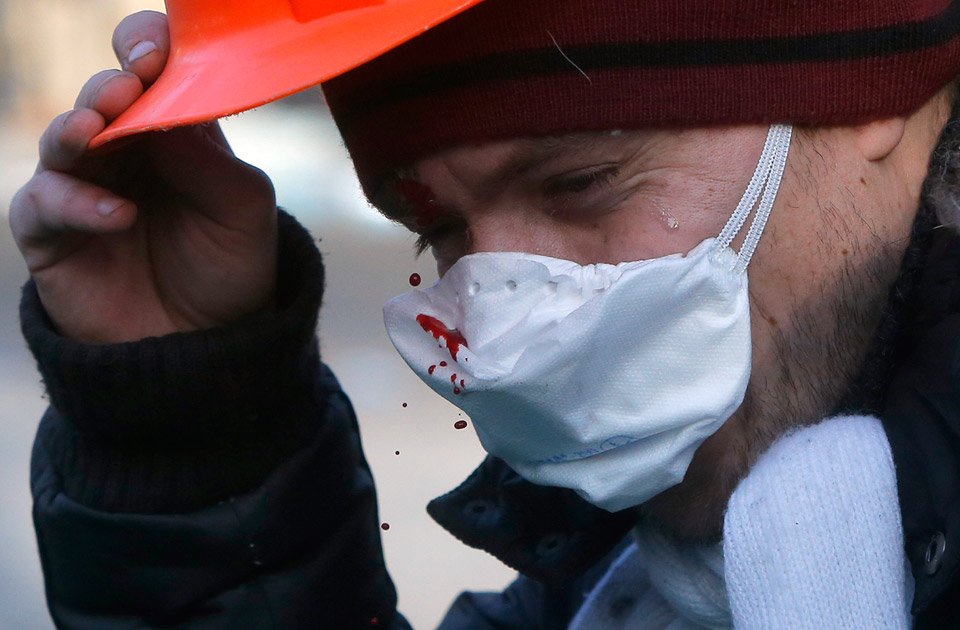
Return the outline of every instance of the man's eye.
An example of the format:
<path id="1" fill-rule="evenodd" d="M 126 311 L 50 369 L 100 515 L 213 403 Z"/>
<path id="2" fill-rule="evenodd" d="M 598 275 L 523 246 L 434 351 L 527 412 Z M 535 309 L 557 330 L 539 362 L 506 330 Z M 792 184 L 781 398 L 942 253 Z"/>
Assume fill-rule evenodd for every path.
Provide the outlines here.
<path id="1" fill-rule="evenodd" d="M 619 175 L 619 167 L 615 165 L 606 165 L 585 170 L 568 173 L 548 179 L 544 186 L 544 192 L 549 197 L 561 197 L 565 195 L 575 194 L 584 192 L 596 186 L 608 184 Z"/>

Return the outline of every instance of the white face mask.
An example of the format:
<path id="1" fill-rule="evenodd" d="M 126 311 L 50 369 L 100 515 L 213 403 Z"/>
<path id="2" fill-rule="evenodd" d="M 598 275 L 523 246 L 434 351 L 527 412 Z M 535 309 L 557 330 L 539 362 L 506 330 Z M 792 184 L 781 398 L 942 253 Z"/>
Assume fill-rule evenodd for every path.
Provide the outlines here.
<path id="1" fill-rule="evenodd" d="M 481 253 L 462 257 L 434 286 L 399 296 L 384 306 L 387 333 L 406 362 L 431 388 L 470 415 L 484 448 L 533 483 L 570 488 L 595 505 L 613 511 L 637 505 L 681 481 L 698 446 L 736 411 L 743 399 L 751 369 L 751 337 L 746 268 L 758 242 L 775 199 L 789 151 L 791 127 L 772 126 L 757 169 L 736 211 L 717 238 L 708 238 L 689 253 L 630 263 L 587 265 L 524 253 Z M 739 254 L 729 248 L 759 199 L 759 206 Z"/>

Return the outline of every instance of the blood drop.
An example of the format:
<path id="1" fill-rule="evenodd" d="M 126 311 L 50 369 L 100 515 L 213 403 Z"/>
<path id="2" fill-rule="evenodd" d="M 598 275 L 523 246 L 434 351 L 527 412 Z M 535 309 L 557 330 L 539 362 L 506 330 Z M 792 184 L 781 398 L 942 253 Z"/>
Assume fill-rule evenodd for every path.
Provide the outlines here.
<path id="1" fill-rule="evenodd" d="M 420 285 L 422 280 L 420 275 L 416 273 L 412 273 L 409 278 L 409 282 L 411 286 L 416 287 Z"/>
<path id="2" fill-rule="evenodd" d="M 389 523 L 382 523 L 381 525 L 381 529 L 385 531 L 386 531 L 390 529 L 390 527 Z"/>
<path id="3" fill-rule="evenodd" d="M 437 365 L 431 365 L 428 369 L 428 374 L 433 375 L 433 374 L 437 367 Z"/>
<path id="4" fill-rule="evenodd" d="M 469 424 L 464 420 L 459 420 L 461 421 L 457 421 L 454 425 L 454 428 L 458 430 L 462 430 L 466 428 Z"/>

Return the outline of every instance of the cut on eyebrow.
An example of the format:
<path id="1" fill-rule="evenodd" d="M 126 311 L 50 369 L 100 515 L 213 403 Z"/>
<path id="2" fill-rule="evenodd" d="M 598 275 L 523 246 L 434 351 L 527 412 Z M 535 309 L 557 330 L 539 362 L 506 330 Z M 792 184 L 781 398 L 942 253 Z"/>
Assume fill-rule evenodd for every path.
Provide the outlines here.
<path id="1" fill-rule="evenodd" d="M 397 188 L 398 183 L 406 179 L 415 179 L 410 169 L 402 168 L 394 171 L 379 188 L 377 192 L 370 200 L 371 205 L 386 218 L 394 223 L 405 224 L 411 219 L 412 211 L 402 199 Z"/>

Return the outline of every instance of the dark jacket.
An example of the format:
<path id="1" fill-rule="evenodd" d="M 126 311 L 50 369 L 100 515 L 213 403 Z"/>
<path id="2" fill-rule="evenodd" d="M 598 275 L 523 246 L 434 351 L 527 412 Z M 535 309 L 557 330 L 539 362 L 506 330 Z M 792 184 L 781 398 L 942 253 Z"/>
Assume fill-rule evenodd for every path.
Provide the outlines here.
<path id="1" fill-rule="evenodd" d="M 59 627 L 98 629 L 128 627 L 254 628 L 329 628 L 408 627 L 396 610 L 396 594 L 383 562 L 374 486 L 361 449 L 354 412 L 333 375 L 320 362 L 314 330 L 323 284 L 322 263 L 309 235 L 282 213 L 278 308 L 225 328 L 113 346 L 84 346 L 59 337 L 43 310 L 33 284 L 25 286 L 21 310 L 24 334 L 38 361 L 52 404 L 38 431 L 31 470 L 35 522 L 51 614 Z M 919 627 L 944 627 L 960 620 L 960 313 L 960 242 L 946 230 L 924 230 L 907 269 L 924 269 L 921 281 L 903 272 L 891 296 L 892 312 L 878 334 L 879 363 L 888 367 L 865 378 L 881 395 L 878 405 L 896 462 L 907 549 L 916 580 L 915 610 Z M 488 457 L 461 487 L 429 504 L 430 514 L 465 544 L 485 549 L 522 574 L 503 594 L 462 594 L 454 603 L 442 628 L 563 628 L 582 603 L 583 595 L 602 574 L 636 518 L 629 510 L 613 515 L 590 506 L 571 492 L 528 484 L 498 460 Z"/>

